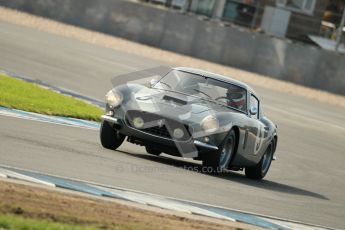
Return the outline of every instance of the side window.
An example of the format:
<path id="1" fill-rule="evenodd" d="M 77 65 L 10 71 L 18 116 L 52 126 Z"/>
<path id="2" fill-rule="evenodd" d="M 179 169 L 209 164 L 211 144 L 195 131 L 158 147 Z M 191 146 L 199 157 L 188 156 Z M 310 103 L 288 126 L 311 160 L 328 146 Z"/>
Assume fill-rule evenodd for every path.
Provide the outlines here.
<path id="1" fill-rule="evenodd" d="M 253 95 L 251 95 L 250 98 L 250 109 L 251 111 L 256 109 L 256 111 L 257 111 L 255 115 L 251 115 L 252 119 L 253 118 L 259 119 L 259 102 L 257 98 Z"/>

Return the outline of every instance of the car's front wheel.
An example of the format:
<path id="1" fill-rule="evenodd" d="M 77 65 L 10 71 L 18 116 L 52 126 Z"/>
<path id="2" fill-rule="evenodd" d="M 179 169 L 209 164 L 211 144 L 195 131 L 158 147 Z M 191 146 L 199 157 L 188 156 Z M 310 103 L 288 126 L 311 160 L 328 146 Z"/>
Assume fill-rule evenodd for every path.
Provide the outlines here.
<path id="1" fill-rule="evenodd" d="M 265 176 L 269 170 L 273 158 L 274 148 L 274 143 L 272 142 L 268 147 L 265 152 L 260 161 L 257 165 L 252 166 L 248 167 L 245 168 L 245 174 L 248 178 L 256 180 L 260 180 L 265 177 Z"/>
<path id="2" fill-rule="evenodd" d="M 110 123 L 106 121 L 102 121 L 101 125 L 100 134 L 100 140 L 103 147 L 105 148 L 114 150 L 118 148 L 123 142 L 125 138 L 125 136 L 121 134 L 116 130 L 112 127 Z"/>
<path id="3" fill-rule="evenodd" d="M 228 168 L 230 162 L 235 152 L 236 138 L 236 134 L 234 130 L 231 130 L 228 135 L 223 142 L 218 150 L 214 152 L 206 153 L 203 157 L 203 171 L 207 172 L 208 173 L 219 173 L 223 171 Z"/>

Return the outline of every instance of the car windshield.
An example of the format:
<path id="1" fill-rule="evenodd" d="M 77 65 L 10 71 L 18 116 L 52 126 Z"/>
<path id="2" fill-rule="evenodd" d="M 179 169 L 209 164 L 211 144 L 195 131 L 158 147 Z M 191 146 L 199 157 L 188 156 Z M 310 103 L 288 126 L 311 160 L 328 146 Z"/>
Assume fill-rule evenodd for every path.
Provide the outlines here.
<path id="1" fill-rule="evenodd" d="M 246 90 L 243 88 L 235 85 L 211 78 L 187 72 L 176 70 L 172 70 L 155 84 L 154 87 L 155 88 L 174 91 L 179 92 L 193 96 L 200 97 L 209 100 L 234 108 L 243 112 L 247 112 L 247 97 Z"/>

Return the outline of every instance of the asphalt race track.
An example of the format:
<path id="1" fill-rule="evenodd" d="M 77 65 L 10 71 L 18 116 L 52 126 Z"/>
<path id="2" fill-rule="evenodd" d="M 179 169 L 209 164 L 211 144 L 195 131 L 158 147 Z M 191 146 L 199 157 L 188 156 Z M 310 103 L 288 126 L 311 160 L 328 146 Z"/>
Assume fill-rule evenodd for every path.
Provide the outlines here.
<path id="1" fill-rule="evenodd" d="M 262 183 L 246 179 L 242 173 L 234 173 L 217 177 L 199 173 L 188 169 L 198 167 L 199 163 L 166 156 L 158 157 L 147 155 L 143 148 L 126 143 L 117 151 L 104 150 L 99 143 L 98 131 L 0 116 L 0 164 L 30 170 L 126 188 L 157 194 L 211 204 L 258 213 L 338 228 L 345 228 L 345 109 L 266 89 L 253 85 L 261 96 L 266 114 L 279 125 L 279 133 L 278 160 L 274 162 L 268 175 Z M 0 22 L 0 69 L 14 72 L 102 100 L 105 94 L 111 87 L 110 80 L 114 75 L 164 64 L 156 61 L 54 35 L 28 28 Z"/>

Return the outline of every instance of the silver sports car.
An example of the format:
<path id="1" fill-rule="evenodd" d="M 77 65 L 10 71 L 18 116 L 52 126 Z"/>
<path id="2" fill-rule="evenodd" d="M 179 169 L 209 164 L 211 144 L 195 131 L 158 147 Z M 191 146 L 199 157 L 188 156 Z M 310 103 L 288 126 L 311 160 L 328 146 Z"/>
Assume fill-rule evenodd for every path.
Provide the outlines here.
<path id="1" fill-rule="evenodd" d="M 224 76 L 192 68 L 174 68 L 159 79 L 152 81 L 149 87 L 136 84 L 127 84 L 118 86 L 109 91 L 106 96 L 106 110 L 103 116 L 100 134 L 101 143 L 105 148 L 116 149 L 126 140 L 134 144 L 145 146 L 148 153 L 158 155 L 164 153 L 177 156 L 194 158 L 202 161 L 203 165 L 202 169 L 210 173 L 217 173 L 229 170 L 245 170 L 246 176 L 253 179 L 261 179 L 267 174 L 274 156 L 278 140 L 277 133 L 277 126 L 264 115 L 259 98 L 253 89 L 246 84 Z"/>

